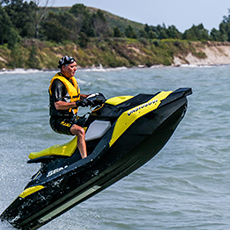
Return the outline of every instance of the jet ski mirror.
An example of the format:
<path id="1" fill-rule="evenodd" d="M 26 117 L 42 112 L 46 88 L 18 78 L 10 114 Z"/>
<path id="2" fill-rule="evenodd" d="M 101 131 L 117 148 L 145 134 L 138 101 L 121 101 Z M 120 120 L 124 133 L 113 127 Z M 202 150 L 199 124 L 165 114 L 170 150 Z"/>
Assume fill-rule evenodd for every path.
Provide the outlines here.
<path id="1" fill-rule="evenodd" d="M 86 98 L 88 105 L 89 105 L 93 107 L 104 104 L 106 100 L 105 96 L 101 93 L 93 93 L 95 94 L 91 94 Z"/>

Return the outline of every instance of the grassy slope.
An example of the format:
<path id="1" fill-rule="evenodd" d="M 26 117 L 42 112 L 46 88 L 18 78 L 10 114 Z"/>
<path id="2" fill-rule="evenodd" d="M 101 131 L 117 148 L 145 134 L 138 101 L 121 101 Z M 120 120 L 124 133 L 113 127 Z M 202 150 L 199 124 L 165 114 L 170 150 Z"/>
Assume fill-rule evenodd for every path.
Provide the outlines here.
<path id="1" fill-rule="evenodd" d="M 24 40 L 22 44 L 11 51 L 6 48 L 6 46 L 0 46 L 0 68 L 29 68 L 52 69 L 58 68 L 57 67 L 58 60 L 64 55 L 68 54 L 76 58 L 79 66 L 84 67 L 90 67 L 94 65 L 97 66 L 101 64 L 105 67 L 114 67 L 125 66 L 129 67 L 141 65 L 149 66 L 156 65 L 172 65 L 174 56 L 184 56 L 190 52 L 199 58 L 204 58 L 205 54 L 196 51 L 198 47 L 204 46 L 202 43 L 193 43 L 184 41 L 166 40 L 153 40 L 149 41 L 145 40 L 139 41 L 135 39 L 114 39 L 110 38 L 102 40 L 96 39 L 92 40 L 89 43 L 87 48 L 83 49 L 73 43 L 58 44 L 47 42 L 43 42 L 36 40 Z M 37 47 L 33 51 L 32 47 Z"/>

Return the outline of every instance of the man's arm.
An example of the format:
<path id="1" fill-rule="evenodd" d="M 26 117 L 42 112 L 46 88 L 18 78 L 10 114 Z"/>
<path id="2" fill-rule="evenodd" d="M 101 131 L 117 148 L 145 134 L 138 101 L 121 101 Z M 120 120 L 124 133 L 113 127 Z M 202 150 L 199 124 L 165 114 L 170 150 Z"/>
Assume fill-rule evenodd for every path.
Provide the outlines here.
<path id="1" fill-rule="evenodd" d="M 67 110 L 71 108 L 76 107 L 76 103 L 71 102 L 67 102 L 63 100 L 63 98 L 66 93 L 66 89 L 64 85 L 60 80 L 56 79 L 53 83 L 51 88 L 54 105 L 57 110 Z"/>
<path id="2" fill-rule="evenodd" d="M 54 104 L 55 108 L 58 110 L 68 110 L 74 108 L 76 108 L 77 105 L 76 102 L 67 102 L 62 99 L 66 92 L 65 92 L 66 90 L 64 85 L 61 81 L 57 80 L 55 80 L 52 86 L 51 91 L 52 89 L 53 100 L 55 101 Z M 80 97 L 81 102 L 84 99 L 90 95 L 81 94 Z"/>
<path id="3" fill-rule="evenodd" d="M 76 102 L 70 102 L 60 101 L 56 101 L 54 104 L 56 109 L 59 110 L 67 110 L 71 108 L 75 108 L 76 106 Z"/>
<path id="4" fill-rule="evenodd" d="M 80 96 L 80 101 L 74 102 L 57 101 L 54 104 L 56 109 L 59 110 L 67 110 L 71 108 L 76 108 L 78 106 L 84 106 L 82 107 L 88 106 L 86 100 L 85 102 L 85 98 L 86 98 L 90 95 L 86 95 L 82 94 Z"/>

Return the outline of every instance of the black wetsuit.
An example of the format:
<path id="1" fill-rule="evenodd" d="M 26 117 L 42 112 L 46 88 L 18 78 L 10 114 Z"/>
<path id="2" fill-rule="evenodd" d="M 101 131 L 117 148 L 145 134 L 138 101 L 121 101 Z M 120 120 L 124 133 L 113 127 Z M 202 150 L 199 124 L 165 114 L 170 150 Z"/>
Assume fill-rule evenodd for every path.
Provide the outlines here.
<path id="1" fill-rule="evenodd" d="M 50 125 L 52 129 L 56 132 L 69 135 L 72 135 L 70 131 L 71 126 L 73 125 L 73 121 L 74 113 L 69 111 L 69 109 L 67 110 L 57 110 L 54 104 L 55 102 L 59 101 L 63 101 L 70 102 L 70 98 L 66 88 L 64 84 L 58 79 L 55 79 L 53 83 L 52 84 L 51 89 L 52 95 L 50 95 Z M 72 83 L 70 79 L 66 78 L 66 79 Z M 64 75 L 59 75 L 62 76 Z"/>

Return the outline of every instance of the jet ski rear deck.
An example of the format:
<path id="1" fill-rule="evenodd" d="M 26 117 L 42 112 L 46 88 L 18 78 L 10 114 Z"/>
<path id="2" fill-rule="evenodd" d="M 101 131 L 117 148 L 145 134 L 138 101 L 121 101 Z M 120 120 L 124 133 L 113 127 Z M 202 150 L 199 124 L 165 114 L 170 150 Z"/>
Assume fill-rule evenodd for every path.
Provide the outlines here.
<path id="1" fill-rule="evenodd" d="M 185 88 L 167 92 L 160 92 L 154 95 L 141 94 L 134 97 L 127 96 L 110 99 L 99 108 L 95 109 L 88 118 L 85 124 L 87 137 L 86 140 L 89 157 L 80 160 L 80 155 L 78 150 L 75 145 L 72 155 L 67 150 L 67 155 L 54 153 L 55 151 L 50 149 L 42 153 L 33 153 L 29 162 L 41 162 L 43 167 L 36 173 L 20 195 L 16 199 L 1 215 L 1 220 L 6 220 L 15 227 L 19 229 L 37 229 L 68 210 L 106 188 L 129 174 L 147 162 L 159 152 L 171 136 L 179 123 L 185 114 L 187 107 L 187 101 L 186 97 L 192 93 L 191 88 Z M 93 127 L 96 123 L 101 124 L 101 134 L 97 135 L 93 134 Z M 63 147 L 68 148 L 72 144 L 66 143 Z"/>

